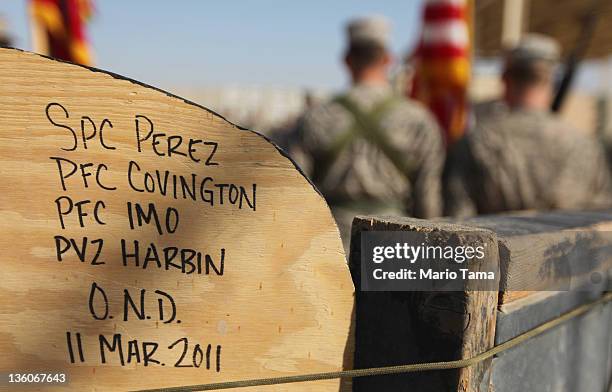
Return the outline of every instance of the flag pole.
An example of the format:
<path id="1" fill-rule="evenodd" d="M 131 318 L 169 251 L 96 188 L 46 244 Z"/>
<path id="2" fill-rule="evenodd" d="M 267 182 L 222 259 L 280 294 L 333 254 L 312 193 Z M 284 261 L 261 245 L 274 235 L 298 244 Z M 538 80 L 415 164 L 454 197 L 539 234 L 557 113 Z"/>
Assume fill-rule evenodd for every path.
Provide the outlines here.
<path id="1" fill-rule="evenodd" d="M 49 55 L 50 54 L 47 34 L 45 30 L 41 25 L 38 19 L 35 14 L 34 8 L 35 6 L 30 1 L 28 9 L 30 25 L 30 31 L 32 50 L 37 53 L 45 55 Z"/>

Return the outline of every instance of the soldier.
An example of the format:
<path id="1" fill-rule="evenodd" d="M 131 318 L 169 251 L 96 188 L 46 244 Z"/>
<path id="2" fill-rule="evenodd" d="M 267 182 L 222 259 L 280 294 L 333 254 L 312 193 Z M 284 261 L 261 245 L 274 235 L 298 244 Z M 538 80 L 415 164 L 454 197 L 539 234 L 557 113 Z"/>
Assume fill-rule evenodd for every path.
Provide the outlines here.
<path id="1" fill-rule="evenodd" d="M 292 139 L 292 153 L 308 174 L 330 204 L 346 246 L 353 217 L 358 214 L 409 215 L 426 218 L 441 214 L 441 175 L 444 159 L 444 149 L 440 132 L 431 115 L 419 104 L 394 94 L 388 80 L 388 69 L 391 63 L 391 56 L 387 46 L 389 27 L 384 18 L 373 17 L 355 20 L 348 24 L 348 46 L 345 57 L 345 63 L 352 79 L 352 87 L 345 93 L 324 104 L 316 106 L 306 113 Z"/>
<path id="2" fill-rule="evenodd" d="M 462 216 L 528 209 L 582 209 L 610 205 L 610 179 L 602 148 L 596 140 L 578 132 L 555 116 L 549 110 L 552 98 L 554 69 L 559 57 L 559 47 L 552 39 L 538 35 L 529 35 L 516 47 L 507 53 L 503 78 L 505 89 L 503 100 L 481 106 L 476 114 L 476 126 L 460 143 L 450 158 L 449 173 L 445 181 L 445 212 L 450 215 Z"/>

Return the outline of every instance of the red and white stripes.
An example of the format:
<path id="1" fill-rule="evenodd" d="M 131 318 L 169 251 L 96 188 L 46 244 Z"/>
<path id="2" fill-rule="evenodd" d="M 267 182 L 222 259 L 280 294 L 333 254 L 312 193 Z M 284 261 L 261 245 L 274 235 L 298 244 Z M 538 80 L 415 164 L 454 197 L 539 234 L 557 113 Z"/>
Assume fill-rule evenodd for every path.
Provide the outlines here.
<path id="1" fill-rule="evenodd" d="M 426 0 L 424 5 L 423 24 L 420 42 L 414 57 L 417 67 L 414 96 L 428 105 L 437 118 L 445 132 L 446 139 L 450 143 L 458 139 L 463 133 L 465 127 L 466 111 L 466 94 L 470 73 L 470 65 L 469 0 Z"/>

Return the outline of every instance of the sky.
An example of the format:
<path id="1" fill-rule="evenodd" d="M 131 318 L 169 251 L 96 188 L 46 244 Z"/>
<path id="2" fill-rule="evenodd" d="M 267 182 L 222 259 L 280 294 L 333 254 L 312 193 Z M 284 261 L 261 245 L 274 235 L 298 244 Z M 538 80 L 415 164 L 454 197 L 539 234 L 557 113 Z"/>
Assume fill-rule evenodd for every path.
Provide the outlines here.
<path id="1" fill-rule="evenodd" d="M 293 1 L 281 0 L 221 1 L 203 0 L 96 0 L 97 13 L 89 26 L 89 35 L 94 47 L 96 61 L 95 66 L 166 89 L 207 86 L 243 85 L 333 89 L 346 85 L 347 81 L 340 62 L 344 43 L 344 24 L 352 17 L 372 14 L 385 15 L 393 25 L 392 46 L 393 52 L 401 56 L 412 47 L 420 29 L 422 0 L 386 0 L 372 1 L 326 0 Z M 6 18 L 17 47 L 31 50 L 27 11 L 27 0 L 1 0 L 0 13 Z"/>
<path id="2" fill-rule="evenodd" d="M 421 12 L 423 0 L 311 0 L 305 1 L 265 0 L 94 0 L 97 12 L 88 29 L 96 58 L 95 66 L 168 90 L 191 91 L 206 87 L 240 86 L 332 90 L 340 89 L 348 84 L 341 60 L 344 43 L 344 25 L 353 17 L 375 14 L 387 17 L 392 25 L 392 49 L 397 58 L 406 54 L 413 48 L 421 27 Z M 31 51 L 27 9 L 28 0 L 0 0 L 0 16 L 6 18 L 16 46 Z M 581 67 L 574 88 L 591 92 L 612 91 L 612 58 L 598 65 L 587 64 Z M 607 70 L 603 84 L 601 69 Z"/>

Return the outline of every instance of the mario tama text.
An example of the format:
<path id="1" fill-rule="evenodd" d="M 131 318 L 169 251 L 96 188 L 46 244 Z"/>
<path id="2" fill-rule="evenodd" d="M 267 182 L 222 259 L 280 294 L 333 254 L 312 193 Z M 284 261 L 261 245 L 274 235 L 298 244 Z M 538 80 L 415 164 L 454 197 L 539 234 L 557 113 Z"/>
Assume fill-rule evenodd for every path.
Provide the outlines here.
<path id="1" fill-rule="evenodd" d="M 396 231 L 374 232 L 362 232 L 361 273 L 361 291 L 448 291 L 463 290 L 466 286 L 475 287 L 481 290 L 497 290 L 498 272 L 495 264 L 488 255 L 490 245 L 482 241 L 479 236 L 462 233 L 461 236 L 445 233 L 431 233 Z"/>

